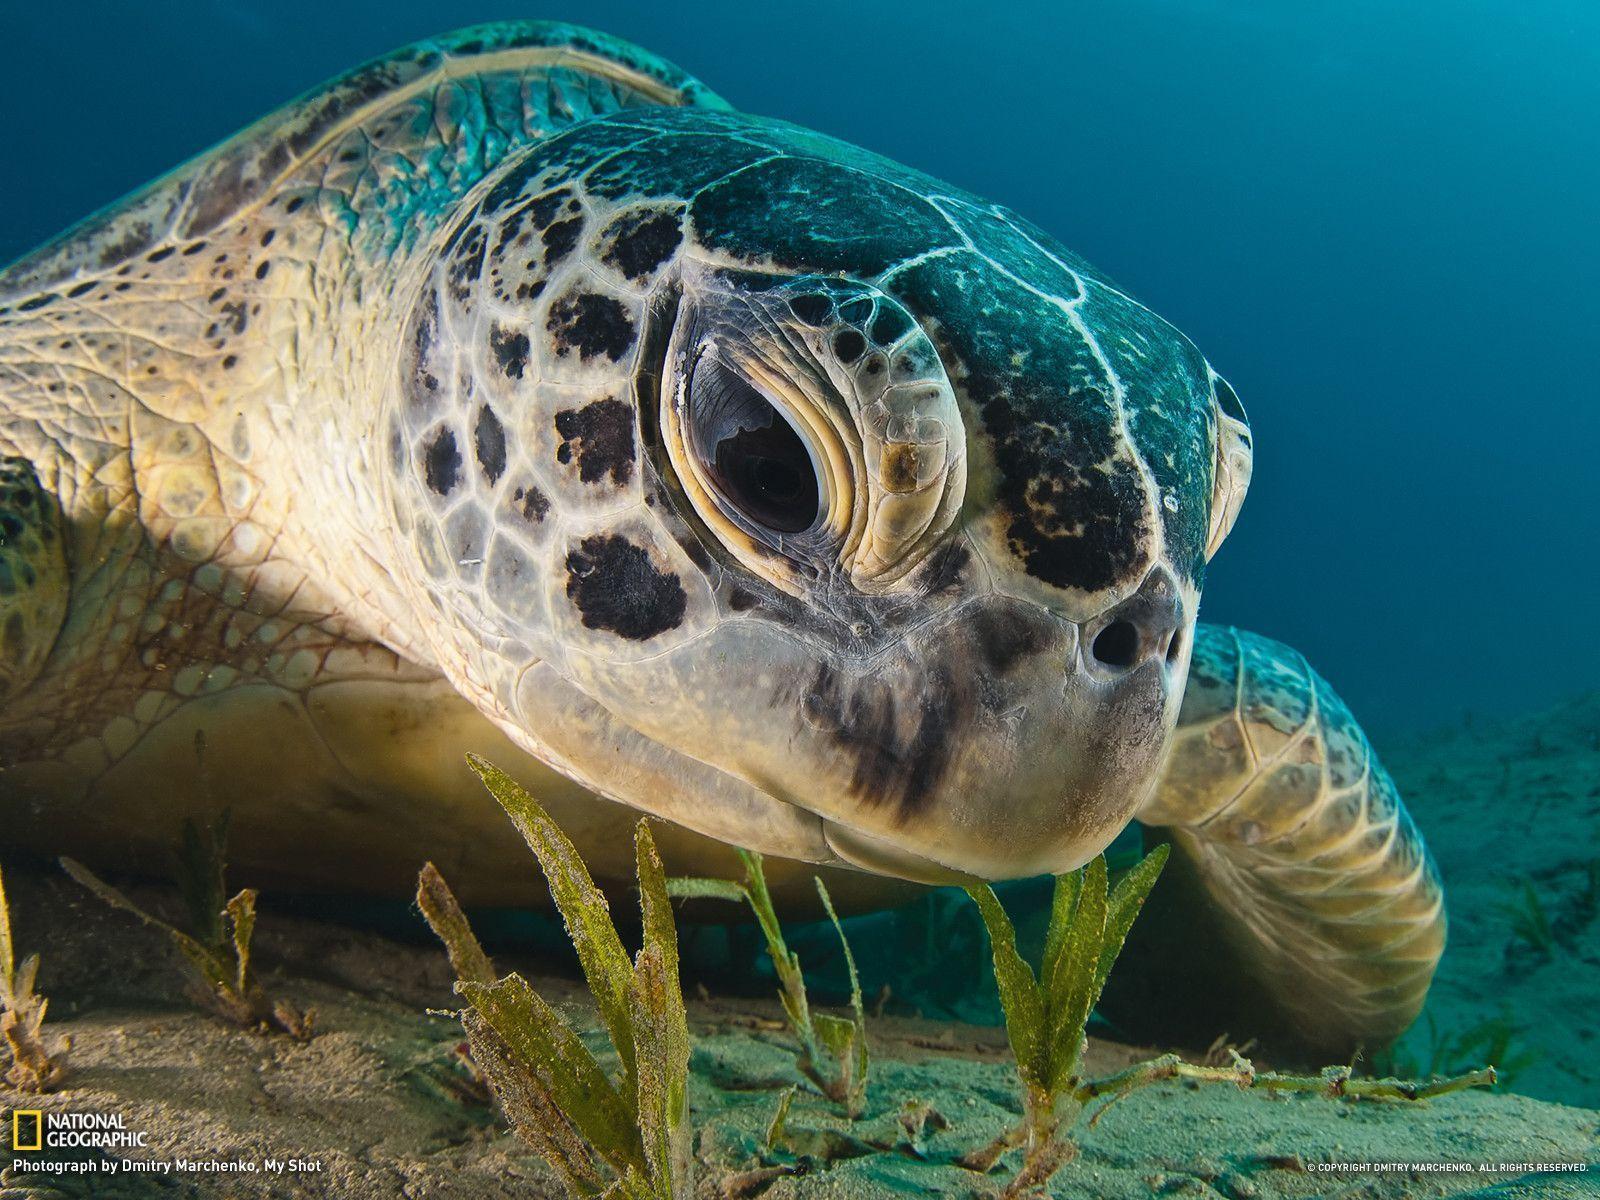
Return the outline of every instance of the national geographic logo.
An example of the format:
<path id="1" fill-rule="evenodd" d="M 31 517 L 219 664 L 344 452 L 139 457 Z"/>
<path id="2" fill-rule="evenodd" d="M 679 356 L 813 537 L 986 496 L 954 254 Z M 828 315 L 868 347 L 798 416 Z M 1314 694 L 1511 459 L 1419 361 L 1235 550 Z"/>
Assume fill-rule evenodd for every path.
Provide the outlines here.
<path id="1" fill-rule="evenodd" d="M 235 1158 L 174 1156 L 165 1158 L 116 1153 L 123 1150 L 148 1148 L 146 1132 L 129 1128 L 123 1116 L 114 1114 L 18 1109 L 10 1111 L 11 1142 L 6 1160 L 0 1160 L 0 1175 L 6 1182 L 31 1176 L 104 1175 L 187 1175 L 248 1174 L 290 1176 L 319 1173 L 325 1170 L 322 1160 L 300 1155 L 279 1157 Z M 0 1183 L 5 1195 L 13 1194 Z M 110 1153 L 83 1153 L 87 1150 Z"/>
<path id="2" fill-rule="evenodd" d="M 106 1150 L 146 1147 L 146 1132 L 129 1129 L 121 1115 L 86 1112 L 69 1112 L 17 1109 L 11 1112 L 11 1150 L 15 1153 L 39 1152 L 88 1148 Z"/>
<path id="3" fill-rule="evenodd" d="M 43 1148 L 43 1113 L 39 1110 L 14 1110 L 12 1114 L 12 1149 L 16 1152 L 38 1151 Z"/>

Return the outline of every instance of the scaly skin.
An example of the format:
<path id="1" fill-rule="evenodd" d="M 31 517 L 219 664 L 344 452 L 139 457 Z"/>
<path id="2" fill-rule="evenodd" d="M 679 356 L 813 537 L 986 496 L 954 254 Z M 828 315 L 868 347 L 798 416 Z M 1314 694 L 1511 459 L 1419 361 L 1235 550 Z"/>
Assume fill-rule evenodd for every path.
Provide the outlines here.
<path id="1" fill-rule="evenodd" d="M 732 869 L 724 843 L 919 880 L 1066 870 L 1099 851 L 1133 815 L 1172 828 L 1302 1028 L 1349 1001 L 1359 1032 L 1391 1033 L 1413 1014 L 1443 936 L 1436 884 L 1414 839 L 1388 836 L 1398 812 L 1323 791 L 1307 801 L 1282 772 L 1256 786 L 1252 821 L 1206 820 L 1237 774 L 1192 749 L 1219 728 L 1206 705 L 1220 634 L 1194 624 L 1205 563 L 1229 531 L 1249 480 L 1251 441 L 1238 400 L 1185 338 L 1020 217 L 887 161 L 807 131 L 734 113 L 694 81 L 636 49 L 560 25 L 508 25 L 467 32 L 385 58 L 308 97 L 0 274 L 0 444 L 11 482 L 0 488 L 0 565 L 23 584 L 0 596 L 0 819 L 19 843 L 134 869 L 159 869 L 184 815 L 234 808 L 234 861 L 256 881 L 399 892 L 431 856 L 474 902 L 524 902 L 539 893 L 501 819 L 460 764 L 467 749 L 503 763 L 543 797 L 604 877 L 627 879 L 626 805 L 671 819 L 662 849 L 684 870 Z M 820 486 L 816 521 L 775 534 L 699 458 L 697 414 L 754 395 L 798 432 Z M 1265 654 L 1241 677 L 1275 682 L 1243 727 L 1271 727 L 1307 696 L 1335 704 L 1312 676 L 1281 680 Z M 1330 827 L 1370 851 L 1328 879 Z M 848 871 L 835 881 L 864 903 L 891 894 Z M 800 890 L 810 870 L 773 866 L 775 891 Z M 1331 987 L 1324 1004 L 1295 1007 L 1304 980 Z M 1381 885 L 1397 898 L 1369 911 L 1350 899 Z M 1205 669 L 1178 718 L 1192 651 Z M 1275 891 L 1249 871 L 1270 848 Z"/>
<path id="2" fill-rule="evenodd" d="M 1420 1010 L 1446 940 L 1446 918 L 1441 879 L 1389 776 L 1346 706 L 1298 653 L 1276 641 L 1231 628 L 1201 626 L 1179 726 L 1161 786 L 1138 815 L 1141 822 L 1169 837 L 1201 883 L 1206 899 L 1227 918 L 1219 923 L 1249 973 L 1270 996 L 1280 1018 L 1308 1045 L 1341 1056 L 1357 1045 L 1377 1046 L 1399 1035 Z"/>

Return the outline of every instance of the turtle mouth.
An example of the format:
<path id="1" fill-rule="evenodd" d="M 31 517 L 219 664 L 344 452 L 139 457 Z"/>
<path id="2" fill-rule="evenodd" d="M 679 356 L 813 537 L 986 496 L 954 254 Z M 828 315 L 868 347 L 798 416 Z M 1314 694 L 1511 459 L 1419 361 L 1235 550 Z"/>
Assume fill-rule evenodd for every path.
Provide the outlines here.
<path id="1" fill-rule="evenodd" d="M 829 848 L 843 864 L 878 875 L 890 876 L 914 882 L 938 886 L 973 884 L 980 881 L 978 877 L 924 856 L 911 853 L 902 847 L 825 818 L 821 822 L 822 835 Z"/>

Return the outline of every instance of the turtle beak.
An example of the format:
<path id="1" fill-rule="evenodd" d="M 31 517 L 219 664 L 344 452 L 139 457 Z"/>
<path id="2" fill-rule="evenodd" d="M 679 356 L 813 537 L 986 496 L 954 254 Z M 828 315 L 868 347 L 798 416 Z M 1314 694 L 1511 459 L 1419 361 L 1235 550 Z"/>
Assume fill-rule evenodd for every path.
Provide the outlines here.
<path id="1" fill-rule="evenodd" d="M 980 877 L 960 871 L 911 852 L 900 846 L 833 821 L 823 820 L 823 834 L 827 845 L 845 863 L 865 871 L 935 886 L 964 885 L 980 882 Z"/>
<path id="2" fill-rule="evenodd" d="M 917 808 L 885 817 L 883 804 L 861 803 L 852 811 L 821 812 L 825 842 L 840 859 L 864 870 L 938 885 L 1063 873 L 1082 865 L 1110 844 L 1150 793 L 1160 775 L 1186 676 L 1192 626 L 1182 594 L 1170 575 L 1158 567 L 1131 596 L 1080 625 L 1032 605 L 967 615 L 936 642 L 982 702 L 973 721 L 954 730 L 952 781 Z M 993 654 L 1001 628 L 1022 632 L 1038 652 L 1024 657 Z M 955 649 L 963 635 L 971 639 L 972 653 Z M 1058 639 L 1042 632 L 1051 627 L 1063 631 Z M 924 712 L 934 700 L 925 694 L 921 702 Z"/>

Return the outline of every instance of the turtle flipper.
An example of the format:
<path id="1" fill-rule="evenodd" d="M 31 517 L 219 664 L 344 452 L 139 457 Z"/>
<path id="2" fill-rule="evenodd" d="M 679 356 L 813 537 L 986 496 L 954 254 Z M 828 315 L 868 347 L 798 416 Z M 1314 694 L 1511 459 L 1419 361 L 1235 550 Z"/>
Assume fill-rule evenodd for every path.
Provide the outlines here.
<path id="1" fill-rule="evenodd" d="M 69 591 L 59 509 L 54 497 L 41 487 L 31 462 L 19 457 L 0 458 L 0 707 L 18 694 L 36 677 L 55 642 L 65 617 Z"/>
<path id="2" fill-rule="evenodd" d="M 1392 782 L 1347 707 L 1296 651 L 1267 638 L 1229 628 L 1199 626 L 1182 714 L 1163 779 L 1138 816 L 1150 835 L 1171 840 L 1180 863 L 1166 905 L 1212 926 L 1209 942 L 1193 924 L 1186 941 L 1203 955 L 1201 970 L 1241 974 L 1249 979 L 1185 980 L 1184 1003 L 1201 993 L 1231 998 L 1235 1011 L 1213 1011 L 1216 1029 L 1238 1038 L 1277 1031 L 1316 1053 L 1343 1055 L 1358 1046 L 1380 1047 L 1401 1033 L 1419 1012 L 1445 942 L 1446 918 L 1438 873 Z M 1219 937 L 1230 953 L 1216 953 Z"/>

